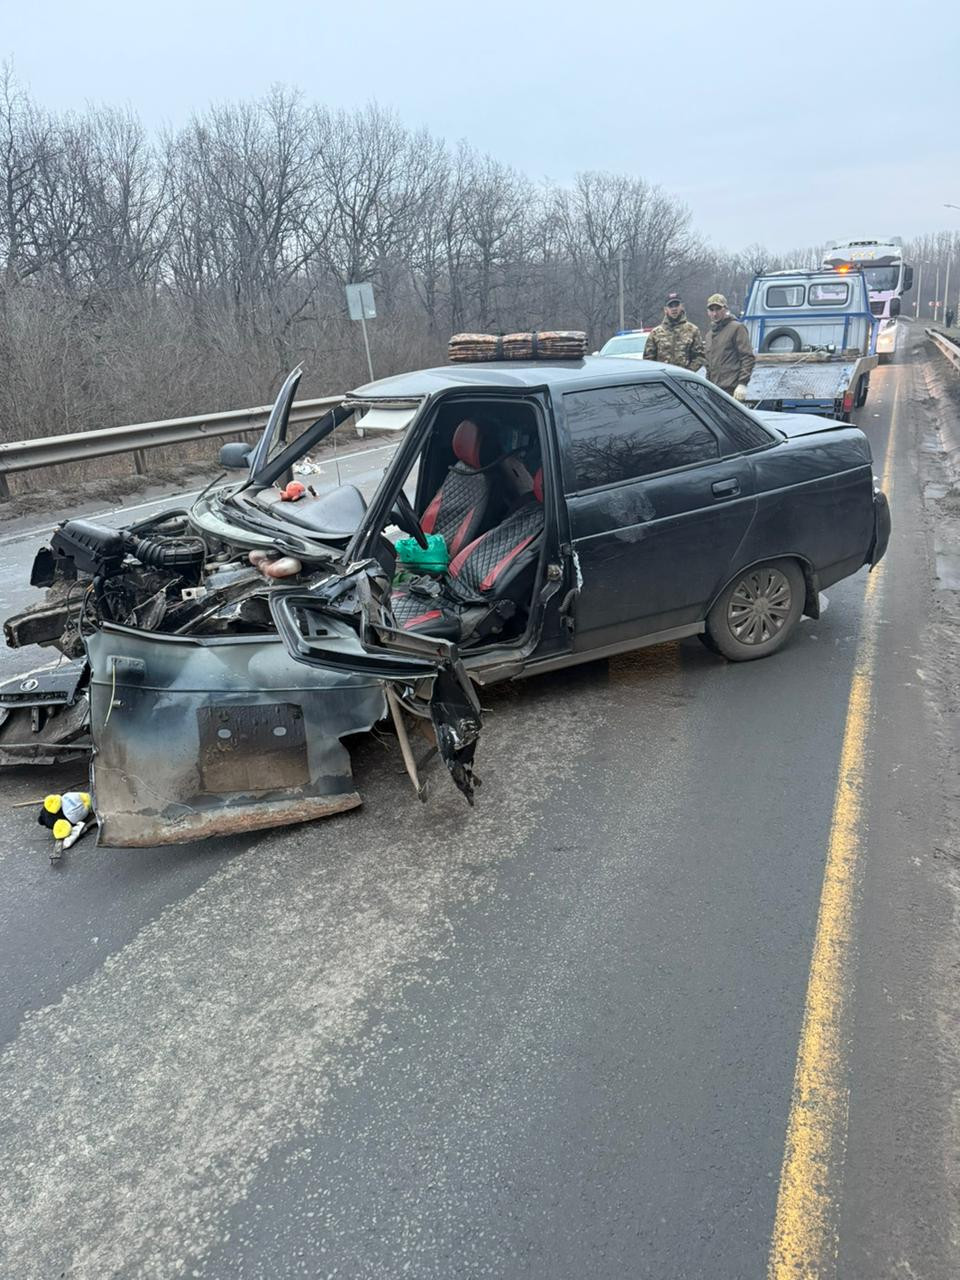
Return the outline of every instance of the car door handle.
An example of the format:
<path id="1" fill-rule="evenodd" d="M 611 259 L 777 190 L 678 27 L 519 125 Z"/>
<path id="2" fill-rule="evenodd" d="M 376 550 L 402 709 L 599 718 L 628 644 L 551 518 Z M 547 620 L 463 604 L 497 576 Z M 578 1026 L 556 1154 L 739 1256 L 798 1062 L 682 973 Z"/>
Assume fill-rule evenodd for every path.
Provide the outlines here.
<path id="1" fill-rule="evenodd" d="M 712 492 L 714 496 L 719 498 L 737 496 L 740 492 L 740 484 L 738 478 L 732 478 L 715 482 L 712 485 Z"/>

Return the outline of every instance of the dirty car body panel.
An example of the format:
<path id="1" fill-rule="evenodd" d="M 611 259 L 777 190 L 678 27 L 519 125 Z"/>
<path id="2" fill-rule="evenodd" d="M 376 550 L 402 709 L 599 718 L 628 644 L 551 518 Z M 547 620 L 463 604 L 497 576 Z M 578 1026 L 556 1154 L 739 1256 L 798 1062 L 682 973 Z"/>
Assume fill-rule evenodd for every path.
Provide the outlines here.
<path id="1" fill-rule="evenodd" d="M 89 637 L 91 730 L 94 745 L 93 782 L 103 845 L 152 846 L 299 822 L 347 810 L 360 804 L 342 737 L 369 730 L 385 714 L 384 692 L 379 681 L 330 670 L 312 672 L 290 657 L 277 636 L 198 639 L 151 634 L 109 625 Z"/>

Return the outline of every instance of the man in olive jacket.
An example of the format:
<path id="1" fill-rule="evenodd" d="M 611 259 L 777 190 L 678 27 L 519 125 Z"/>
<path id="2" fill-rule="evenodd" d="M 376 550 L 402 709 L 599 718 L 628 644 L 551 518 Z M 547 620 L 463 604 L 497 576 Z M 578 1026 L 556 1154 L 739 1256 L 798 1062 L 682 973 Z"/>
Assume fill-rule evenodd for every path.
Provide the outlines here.
<path id="1" fill-rule="evenodd" d="M 643 359 L 658 361 L 678 366 L 695 372 L 705 364 L 704 344 L 698 327 L 686 319 L 681 298 L 677 293 L 670 293 L 664 302 L 664 320 L 648 334 L 643 354 Z"/>
<path id="2" fill-rule="evenodd" d="M 726 392 L 741 401 L 746 399 L 747 386 L 756 362 L 747 329 L 728 312 L 726 298 L 717 292 L 708 299 L 707 309 L 711 324 L 705 339 L 706 362 L 708 378 Z"/>

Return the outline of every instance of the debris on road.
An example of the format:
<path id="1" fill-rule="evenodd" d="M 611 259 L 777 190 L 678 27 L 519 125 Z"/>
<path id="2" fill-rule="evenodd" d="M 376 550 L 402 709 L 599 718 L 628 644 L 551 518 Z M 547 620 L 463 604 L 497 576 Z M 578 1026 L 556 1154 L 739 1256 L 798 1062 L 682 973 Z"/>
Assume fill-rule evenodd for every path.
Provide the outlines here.
<path id="1" fill-rule="evenodd" d="M 37 819 L 40 825 L 50 830 L 55 842 L 50 854 L 51 862 L 59 860 L 64 851 L 72 847 L 95 823 L 91 796 L 88 792 L 74 791 L 61 794 L 53 793 L 47 795 L 41 804 Z"/>

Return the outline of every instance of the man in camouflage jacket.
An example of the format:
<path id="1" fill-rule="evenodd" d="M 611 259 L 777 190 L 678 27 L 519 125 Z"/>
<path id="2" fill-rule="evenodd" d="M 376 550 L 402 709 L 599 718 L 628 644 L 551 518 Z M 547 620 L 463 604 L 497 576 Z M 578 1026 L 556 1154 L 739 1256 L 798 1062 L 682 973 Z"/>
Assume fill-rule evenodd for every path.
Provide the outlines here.
<path id="1" fill-rule="evenodd" d="M 695 372 L 706 363 L 704 345 L 699 328 L 686 319 L 681 298 L 677 293 L 670 293 L 664 302 L 664 320 L 649 333 L 643 352 L 644 359 L 658 361 L 678 366 Z"/>
<path id="2" fill-rule="evenodd" d="M 756 360 L 746 326 L 730 315 L 725 297 L 717 292 L 708 299 L 707 309 L 711 324 L 706 337 L 706 353 L 707 377 L 727 393 L 742 401 L 747 398 L 747 388 Z"/>

